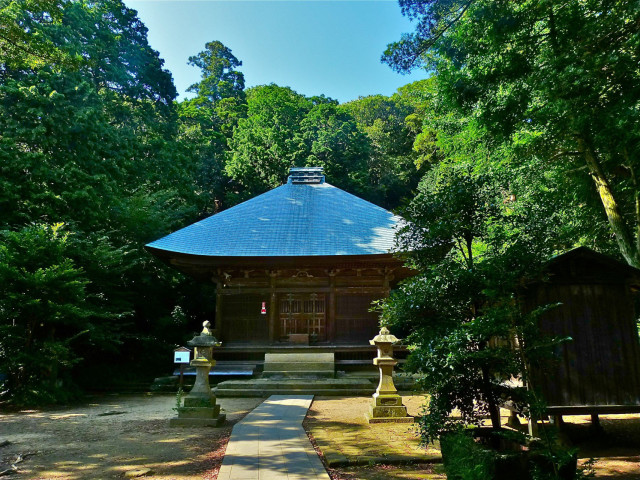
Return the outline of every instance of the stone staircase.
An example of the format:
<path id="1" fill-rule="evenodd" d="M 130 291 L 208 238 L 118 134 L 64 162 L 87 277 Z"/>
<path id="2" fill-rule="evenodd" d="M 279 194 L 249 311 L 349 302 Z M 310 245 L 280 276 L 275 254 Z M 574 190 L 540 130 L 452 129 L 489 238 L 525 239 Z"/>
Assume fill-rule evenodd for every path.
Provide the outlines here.
<path id="1" fill-rule="evenodd" d="M 308 394 L 327 396 L 372 395 L 375 390 L 375 384 L 367 378 L 351 378 L 347 377 L 335 378 L 335 362 L 333 353 L 307 353 L 273 354 L 266 353 L 265 357 L 264 370 L 261 378 L 244 380 L 231 380 L 219 383 L 214 392 L 217 397 L 259 397 L 277 394 L 285 395 Z"/>
<path id="2" fill-rule="evenodd" d="M 285 378 L 279 379 L 265 378 L 250 380 L 231 380 L 220 383 L 214 390 L 216 397 L 267 397 L 271 395 L 285 395 L 308 394 L 323 396 L 368 396 L 373 394 L 375 390 L 375 385 L 367 379 L 340 378 L 336 379 L 308 379 Z"/>

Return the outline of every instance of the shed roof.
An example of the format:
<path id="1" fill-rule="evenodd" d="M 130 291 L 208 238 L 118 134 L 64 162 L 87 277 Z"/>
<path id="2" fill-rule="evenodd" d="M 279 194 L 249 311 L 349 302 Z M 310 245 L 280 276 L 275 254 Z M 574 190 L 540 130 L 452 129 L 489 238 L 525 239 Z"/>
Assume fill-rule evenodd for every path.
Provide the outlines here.
<path id="1" fill-rule="evenodd" d="M 295 180 L 298 168 L 286 184 L 168 235 L 147 245 L 150 250 L 214 257 L 245 257 L 342 256 L 388 254 L 394 251 L 394 239 L 396 230 L 403 222 L 402 218 L 382 208 L 324 182 L 324 177 L 320 175 L 314 183 Z"/>
<path id="2" fill-rule="evenodd" d="M 594 279 L 605 280 L 615 280 L 621 282 L 625 282 L 631 280 L 636 285 L 640 280 L 640 270 L 636 268 L 609 256 L 595 251 L 585 247 L 577 247 L 567 252 L 552 257 L 547 264 L 547 271 L 558 277 L 569 276 L 580 278 L 585 281 L 590 281 Z"/>

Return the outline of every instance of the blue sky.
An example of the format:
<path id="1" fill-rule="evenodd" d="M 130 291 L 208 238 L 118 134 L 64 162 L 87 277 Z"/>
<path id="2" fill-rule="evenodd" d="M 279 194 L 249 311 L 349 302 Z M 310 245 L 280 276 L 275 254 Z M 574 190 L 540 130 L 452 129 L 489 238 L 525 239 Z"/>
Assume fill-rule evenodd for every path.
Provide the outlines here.
<path id="1" fill-rule="evenodd" d="M 377 93 L 390 95 L 400 86 L 426 77 L 424 70 L 408 75 L 396 74 L 387 66 L 380 63 L 380 57 L 387 44 L 400 38 L 401 33 L 412 31 L 411 23 L 402 16 L 397 2 L 390 0 L 366 1 L 347 1 L 337 0 L 315 1 L 268 0 L 256 1 L 232 0 L 225 1 L 207 0 L 192 1 L 142 0 L 124 0 L 127 6 L 136 10 L 147 27 L 150 45 L 159 52 L 172 74 L 180 96 L 184 98 L 187 87 L 198 81 L 200 76 L 199 70 L 186 64 L 188 57 L 202 51 L 206 42 L 218 40 L 230 48 L 243 65 L 240 69 L 244 74 L 247 86 L 274 83 L 291 88 L 307 96 L 324 94 L 342 102 Z"/>

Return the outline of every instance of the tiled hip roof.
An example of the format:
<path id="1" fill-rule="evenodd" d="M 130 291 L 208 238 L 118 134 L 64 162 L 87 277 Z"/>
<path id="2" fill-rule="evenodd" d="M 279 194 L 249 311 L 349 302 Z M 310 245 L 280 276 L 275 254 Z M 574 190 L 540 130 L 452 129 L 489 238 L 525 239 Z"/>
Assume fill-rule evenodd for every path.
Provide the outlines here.
<path id="1" fill-rule="evenodd" d="M 386 254 L 394 251 L 394 239 L 396 230 L 402 222 L 401 218 L 382 208 L 326 183 L 295 183 L 291 182 L 229 209 L 186 227 L 151 243 L 147 247 L 171 252 L 207 256 L 241 257 L 246 256 L 320 256 Z"/>

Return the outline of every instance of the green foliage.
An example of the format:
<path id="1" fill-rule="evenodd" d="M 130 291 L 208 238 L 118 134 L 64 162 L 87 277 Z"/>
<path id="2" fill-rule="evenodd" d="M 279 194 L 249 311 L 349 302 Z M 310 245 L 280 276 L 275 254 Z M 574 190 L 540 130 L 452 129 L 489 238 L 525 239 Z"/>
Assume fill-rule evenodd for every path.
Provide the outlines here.
<path id="1" fill-rule="evenodd" d="M 366 136 L 358 127 L 354 119 L 334 103 L 318 103 L 312 107 L 301 123 L 301 135 L 303 144 L 308 154 L 303 166 L 320 166 L 324 168 L 324 173 L 332 182 L 336 186 L 356 194 L 363 194 L 362 190 L 363 176 L 367 170 L 367 162 L 370 152 L 370 146 Z"/>
<path id="2" fill-rule="evenodd" d="M 30 67 L 37 67 L 47 65 L 58 67 L 71 67 L 78 62 L 67 53 L 60 49 L 40 30 L 41 26 L 48 27 L 61 24 L 63 13 L 63 2 L 59 0 L 4 0 L 0 5 L 0 59 L 0 63 L 10 67 L 18 66 L 26 64 Z"/>
<path id="3" fill-rule="evenodd" d="M 183 389 L 181 385 L 179 387 L 176 394 L 176 401 L 175 405 L 174 410 L 178 411 L 181 409 L 182 405 L 182 401 L 185 394 Z"/>
<path id="4" fill-rule="evenodd" d="M 555 339 L 540 339 L 537 330 L 537 317 L 542 311 L 523 314 L 518 297 L 518 287 L 539 274 L 542 264 L 552 253 L 556 245 L 553 219 L 524 198 L 512 203 L 504 194 L 504 177 L 500 174 L 477 173 L 461 162 L 452 165 L 443 162 L 425 175 L 416 196 L 403 213 L 410 222 L 399 237 L 400 248 L 412 252 L 407 263 L 419 272 L 417 276 L 404 282 L 383 305 L 382 319 L 411 345 L 412 351 L 407 363 L 407 369 L 423 374 L 422 386 L 431 396 L 427 413 L 421 419 L 421 431 L 425 442 L 433 441 L 442 434 L 461 426 L 480 426 L 487 414 L 498 429 L 497 405 L 509 400 L 522 409 L 532 401 L 525 388 L 510 385 L 506 382 L 512 378 L 526 379 L 526 362 L 541 361 L 554 343 Z M 452 410 L 459 412 L 459 416 L 451 417 Z M 515 339 L 521 348 L 513 349 Z"/>
<path id="5" fill-rule="evenodd" d="M 89 282 L 84 271 L 70 258 L 73 246 L 68 233 L 63 233 L 62 224 L 52 226 L 41 225 L 25 227 L 16 232 L 0 231 L 0 328 L 3 340 L 0 346 L 0 371 L 8 375 L 5 394 L 10 393 L 14 400 L 20 403 L 33 403 L 56 400 L 68 400 L 66 390 L 70 385 L 64 381 L 73 365 L 80 361 L 76 348 L 78 343 L 118 343 L 117 327 L 110 322 L 118 318 L 97 296 L 90 293 Z"/>
<path id="6" fill-rule="evenodd" d="M 80 71 L 92 81 L 97 91 L 105 90 L 125 96 L 128 102 L 114 106 L 123 115 L 122 120 L 133 118 L 126 114 L 129 102 L 139 108 L 134 111 L 160 117 L 170 113 L 171 102 L 177 95 L 170 73 L 162 68 L 164 63 L 156 51 L 151 49 L 147 40 L 147 29 L 137 16 L 135 11 L 126 7 L 120 0 L 106 0 L 99 2 L 80 1 L 64 3 L 62 23 L 51 29 L 51 40 L 69 52 L 84 59 Z"/>
<path id="7" fill-rule="evenodd" d="M 556 442 L 552 445 L 535 442 L 527 442 L 522 434 L 516 434 L 517 438 L 508 438 L 507 432 L 493 435 L 508 444 L 527 445 L 527 449 L 523 451 L 512 450 L 508 448 L 502 450 L 489 448 L 482 438 L 474 439 L 472 431 L 459 430 L 443 436 L 441 440 L 441 447 L 443 454 L 443 461 L 448 480 L 482 480 L 516 478 L 524 480 L 543 480 L 585 478 L 589 477 L 589 468 L 576 470 L 577 451 L 562 446 Z"/>
<path id="8" fill-rule="evenodd" d="M 377 95 L 359 98 L 340 107 L 354 117 L 359 129 L 366 135 L 369 142 L 369 153 L 366 159 L 366 168 L 361 173 L 362 177 L 359 194 L 370 201 L 388 208 L 393 208 L 399 204 L 403 198 L 408 197 L 417 184 L 419 177 L 416 167 L 415 156 L 412 148 L 416 132 L 411 126 L 420 123 L 416 105 L 415 93 L 421 91 L 422 84 L 409 93 L 409 86 L 403 87 L 396 96 L 388 97 Z M 412 98 L 410 102 L 406 97 Z"/>
<path id="9" fill-rule="evenodd" d="M 272 85 L 253 87 L 247 91 L 247 118 L 241 118 L 229 142 L 231 154 L 225 168 L 228 175 L 235 180 L 237 187 L 236 191 L 231 193 L 232 203 L 236 203 L 280 185 L 285 181 L 290 167 L 304 164 L 306 159 L 306 150 L 302 145 L 299 127 L 305 116 L 313 106 L 311 101 L 287 87 Z"/>
<path id="10" fill-rule="evenodd" d="M 243 64 L 237 59 L 228 48 L 218 41 L 205 44 L 205 50 L 189 58 L 189 64 L 201 69 L 201 81 L 191 86 L 188 90 L 197 94 L 195 98 L 185 100 L 178 105 L 180 136 L 189 150 L 189 155 L 198 159 L 197 169 L 195 173 L 196 191 L 202 205 L 201 216 L 214 213 L 220 209 L 225 193 L 226 186 L 229 180 L 225 172 L 225 163 L 229 150 L 227 143 L 240 119 L 246 117 L 247 109 L 243 74 L 235 69 Z"/>
<path id="11" fill-rule="evenodd" d="M 197 93 L 198 97 L 205 98 L 212 104 L 216 104 L 226 98 L 244 98 L 244 77 L 242 73 L 233 69 L 242 65 L 242 62 L 237 59 L 228 48 L 218 41 L 206 43 L 205 50 L 196 55 L 189 57 L 189 64 L 202 69 L 202 81 L 191 86 L 188 91 Z"/>
<path id="12" fill-rule="evenodd" d="M 10 374 L 4 386 L 4 397 L 16 402 L 65 401 L 66 393 L 75 393 L 71 378 L 92 381 L 91 371 L 111 362 L 111 372 L 127 372 L 113 367 L 147 352 L 147 358 L 165 351 L 169 354 L 174 333 L 159 327 L 179 302 L 185 303 L 185 289 L 200 290 L 152 260 L 141 246 L 194 219 L 202 204 L 194 185 L 196 166 L 189 149 L 178 137 L 177 117 L 172 101 L 176 94 L 169 72 L 162 69 L 162 61 L 147 43 L 146 29 L 134 12 L 117 0 L 102 2 L 12 2 L 1 7 L 0 15 L 11 14 L 24 29 L 28 50 L 18 49 L 0 60 L 0 227 L 3 236 L 2 247 L 3 288 L 0 348 L 3 352 L 1 372 Z M 52 48 L 60 61 L 39 50 Z M 51 226 L 64 223 L 67 234 Z M 38 12 L 28 10 L 37 3 L 42 7 Z"/>
<path id="13" fill-rule="evenodd" d="M 522 2 L 484 0 L 471 2 L 459 0 L 400 0 L 403 13 L 416 20 L 416 30 L 389 47 L 383 59 L 398 70 L 406 71 L 416 66 L 424 66 L 434 72 L 441 101 L 459 115 L 472 118 L 490 134 L 494 145 L 518 146 L 520 150 L 520 162 L 536 161 L 536 157 L 544 160 L 544 170 L 564 171 L 565 179 L 581 197 L 580 204 L 598 202 L 602 213 L 592 216 L 600 223 L 605 215 L 621 256 L 631 265 L 640 266 L 640 222 L 638 173 L 639 161 L 637 153 L 640 91 L 637 65 L 640 58 L 637 2 L 603 0 L 560 2 L 541 0 Z"/>
<path id="14" fill-rule="evenodd" d="M 531 279 L 539 278 L 542 264 L 553 254 L 580 244 L 623 255 L 632 265 L 634 256 L 629 231 L 636 221 L 632 208 L 636 195 L 633 156 L 619 154 L 599 136 L 599 120 L 590 116 L 601 111 L 604 119 L 624 103 L 623 123 L 634 118 L 638 97 L 633 89 L 620 86 L 637 74 L 622 65 L 610 66 L 617 74 L 607 81 L 596 69 L 587 68 L 583 58 L 568 58 L 591 42 L 605 66 L 611 52 L 620 48 L 622 57 L 631 58 L 637 53 L 627 49 L 635 36 L 631 23 L 610 46 L 600 42 L 599 37 L 613 31 L 617 20 L 598 9 L 611 7 L 627 20 L 632 9 L 615 2 L 604 8 L 602 2 L 462 2 L 454 0 L 401 0 L 405 14 L 417 19 L 415 32 L 390 47 L 384 59 L 400 70 L 423 64 L 435 75 L 417 92 L 416 110 L 422 125 L 413 118 L 406 122 L 416 134 L 413 145 L 417 164 L 425 173 L 415 196 L 404 211 L 406 218 L 412 222 L 398 239 L 401 248 L 412 252 L 406 260 L 419 274 L 402 285 L 382 307 L 383 319 L 410 342 L 412 350 L 407 367 L 424 375 L 423 386 L 432 396 L 420 426 L 423 440 L 430 441 L 464 426 L 478 426 L 488 414 L 495 429 L 500 429 L 496 406 L 506 401 L 531 414 L 543 400 L 533 391 L 511 386 L 513 377 L 529 385 L 529 367 L 551 360 L 554 345 L 569 339 L 540 337 L 537 319 L 551 304 L 524 315 L 519 293 Z M 560 465 L 565 451 L 547 447 L 548 465 Z M 621 95 L 613 99 L 598 99 L 590 93 L 606 91 L 605 83 Z M 621 135 L 613 117 L 608 117 L 608 135 Z M 572 21 L 583 35 L 574 37 Z M 461 416 L 450 417 L 454 408 Z M 553 45 L 555 35 L 562 46 Z"/>
<path id="15" fill-rule="evenodd" d="M 528 2 L 440 0 L 400 0 L 404 14 L 414 19 L 415 31 L 389 47 L 382 59 L 400 72 L 424 66 L 434 74 L 420 95 L 418 111 L 423 125 L 412 119 L 408 124 L 417 134 L 413 145 L 419 167 L 428 170 L 405 216 L 413 222 L 399 239 L 401 247 L 414 251 L 408 261 L 420 274 L 400 287 L 383 307 L 384 320 L 407 335 L 414 348 L 409 363 L 414 370 L 425 373 L 424 385 L 433 396 L 422 424 L 423 437 L 428 441 L 460 425 L 478 425 L 483 414 L 495 415 L 495 404 L 507 400 L 533 409 L 539 400 L 510 387 L 504 382 L 513 376 L 527 382 L 527 366 L 543 360 L 558 339 L 542 339 L 536 329 L 536 318 L 545 308 L 523 315 L 517 290 L 538 272 L 542 263 L 553 253 L 581 244 L 624 257 L 630 265 L 640 266 L 640 217 L 637 176 L 638 112 L 638 42 L 637 3 L 600 1 L 562 3 L 538 0 Z M 448 417 L 454 407 L 462 413 L 458 420 Z M 518 341 L 519 350 L 509 348 L 513 337 Z"/>
<path id="16" fill-rule="evenodd" d="M 484 480 L 491 479 L 493 475 L 494 460 L 492 452 L 476 443 L 473 439 L 470 434 L 461 431 L 443 436 L 440 442 L 447 479 L 454 480 Z"/>

